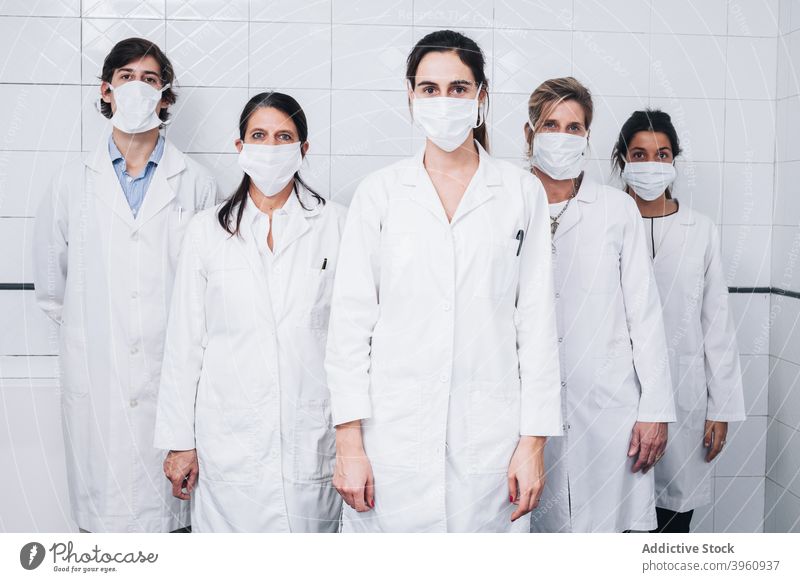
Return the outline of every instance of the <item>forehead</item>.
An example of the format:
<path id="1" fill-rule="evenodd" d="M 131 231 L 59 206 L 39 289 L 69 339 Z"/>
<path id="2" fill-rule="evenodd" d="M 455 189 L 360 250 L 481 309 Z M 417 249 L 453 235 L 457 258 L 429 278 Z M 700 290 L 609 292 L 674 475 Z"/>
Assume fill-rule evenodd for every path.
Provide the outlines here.
<path id="1" fill-rule="evenodd" d="M 117 70 L 125 69 L 143 73 L 149 71 L 161 74 L 161 68 L 156 59 L 151 54 L 135 59 L 124 65 Z"/>
<path id="2" fill-rule="evenodd" d="M 285 113 L 273 107 L 259 107 L 251 113 L 248 122 L 247 127 L 265 129 L 275 132 L 283 130 L 286 131 L 297 132 L 296 126 L 292 118 Z"/>
<path id="3" fill-rule="evenodd" d="M 438 83 L 447 83 L 458 80 L 466 80 L 475 82 L 474 76 L 470 68 L 463 62 L 455 51 L 432 51 L 425 55 L 419 63 L 416 74 L 416 82 L 427 81 L 432 81 Z"/>
<path id="4" fill-rule="evenodd" d="M 554 107 L 552 103 L 545 104 L 544 110 L 546 119 L 552 119 L 567 122 L 579 122 L 585 125 L 585 113 L 583 107 L 574 99 L 558 102 Z"/>
<path id="5" fill-rule="evenodd" d="M 638 148 L 657 150 L 664 148 L 671 148 L 671 144 L 668 136 L 664 132 L 644 131 L 639 131 L 633 135 L 629 143 L 629 149 Z"/>

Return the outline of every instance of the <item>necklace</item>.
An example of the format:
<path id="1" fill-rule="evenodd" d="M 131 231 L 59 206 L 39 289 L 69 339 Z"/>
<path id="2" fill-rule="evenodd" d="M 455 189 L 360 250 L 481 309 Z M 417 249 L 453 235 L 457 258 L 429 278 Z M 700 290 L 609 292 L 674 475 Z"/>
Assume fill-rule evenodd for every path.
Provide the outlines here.
<path id="1" fill-rule="evenodd" d="M 551 225 L 551 237 L 554 237 L 556 231 L 559 225 L 558 221 L 567 209 L 569 206 L 571 201 L 574 197 L 574 193 L 567 201 L 565 205 L 558 214 L 554 217 L 550 215 Z"/>

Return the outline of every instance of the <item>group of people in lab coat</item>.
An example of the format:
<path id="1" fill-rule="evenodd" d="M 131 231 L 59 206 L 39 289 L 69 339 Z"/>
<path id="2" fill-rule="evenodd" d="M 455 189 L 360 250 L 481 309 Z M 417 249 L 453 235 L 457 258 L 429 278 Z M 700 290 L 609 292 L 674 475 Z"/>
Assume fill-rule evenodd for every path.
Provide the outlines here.
<path id="1" fill-rule="evenodd" d="M 486 121 L 489 91 L 483 52 L 472 38 L 444 29 L 421 38 L 408 56 L 406 76 L 412 119 L 427 138 L 418 154 L 366 176 L 347 209 L 313 190 L 300 175 L 310 146 L 308 122 L 298 101 L 277 91 L 255 94 L 241 112 L 235 145 L 243 177 L 233 194 L 221 195 L 209 174 L 159 133 L 175 100 L 174 72 L 166 55 L 152 42 L 132 37 L 115 45 L 103 64 L 100 111 L 110 119 L 111 133 L 81 165 L 58 171 L 38 213 L 35 230 L 35 286 L 38 303 L 60 327 L 62 407 L 70 496 L 75 521 L 82 531 L 303 532 L 557 532 L 688 531 L 692 510 L 710 502 L 710 465 L 725 443 L 728 422 L 744 419 L 741 379 L 715 225 L 670 195 L 681 145 L 667 113 L 638 110 L 623 126 L 612 156 L 626 191 L 592 181 L 584 174 L 593 108 L 590 92 L 572 77 L 547 80 L 531 94 L 523 136 L 528 147 L 528 170 L 490 156 Z"/>

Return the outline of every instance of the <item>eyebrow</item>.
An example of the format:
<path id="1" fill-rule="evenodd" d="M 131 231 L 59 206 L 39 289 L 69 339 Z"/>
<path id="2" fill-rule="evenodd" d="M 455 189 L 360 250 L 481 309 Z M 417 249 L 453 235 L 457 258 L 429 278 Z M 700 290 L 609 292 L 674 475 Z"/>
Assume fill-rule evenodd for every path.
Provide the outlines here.
<path id="1" fill-rule="evenodd" d="M 118 71 L 131 72 L 131 73 L 135 72 L 135 69 L 127 67 L 123 67 L 119 69 L 118 70 Z M 145 74 L 149 74 L 157 76 L 161 76 L 158 72 L 146 70 L 142 72 Z"/>
<path id="2" fill-rule="evenodd" d="M 471 86 L 475 84 L 472 81 L 466 80 L 455 80 L 450 82 L 449 81 L 449 86 Z M 433 81 L 424 80 L 417 83 L 417 86 L 438 86 L 438 84 Z"/>
<path id="3" fill-rule="evenodd" d="M 295 132 L 292 130 L 287 128 L 285 129 L 279 129 L 273 132 L 274 134 L 283 133 L 288 133 L 295 136 Z M 259 127 L 253 127 L 248 130 L 248 133 L 252 133 L 258 131 L 264 133 L 269 133 L 269 131 Z"/>

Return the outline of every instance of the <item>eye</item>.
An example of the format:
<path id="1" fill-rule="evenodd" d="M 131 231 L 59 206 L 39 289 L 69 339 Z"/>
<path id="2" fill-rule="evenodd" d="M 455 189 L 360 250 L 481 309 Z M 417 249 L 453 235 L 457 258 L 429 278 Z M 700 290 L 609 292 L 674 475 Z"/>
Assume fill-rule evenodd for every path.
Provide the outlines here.
<path id="1" fill-rule="evenodd" d="M 453 88 L 451 91 L 457 95 L 462 95 L 466 93 L 467 89 L 463 86 L 458 85 Z"/>
<path id="2" fill-rule="evenodd" d="M 130 79 L 130 74 L 126 73 L 124 73 L 120 75 L 120 77 L 121 79 L 126 80 Z"/>
<path id="3" fill-rule="evenodd" d="M 435 92 L 435 88 L 432 86 L 425 86 L 423 89 L 423 93 L 428 94 L 432 94 Z"/>
<path id="4" fill-rule="evenodd" d="M 278 135 L 278 139 L 282 141 L 292 142 L 292 137 L 290 134 L 286 133 L 282 133 Z"/>
<path id="5" fill-rule="evenodd" d="M 579 132 L 581 129 L 579 125 L 577 124 L 571 124 L 568 126 L 568 130 L 574 132 Z"/>
<path id="6" fill-rule="evenodd" d="M 260 140 L 264 139 L 265 135 L 264 132 L 258 131 L 254 131 L 251 135 L 252 138 L 256 140 Z"/>
<path id="7" fill-rule="evenodd" d="M 635 152 L 632 156 L 633 159 L 639 159 L 644 156 L 643 155 L 641 152 Z"/>
<path id="8" fill-rule="evenodd" d="M 660 151 L 659 156 L 661 159 L 667 159 L 669 158 L 669 154 L 666 152 L 661 152 Z"/>

